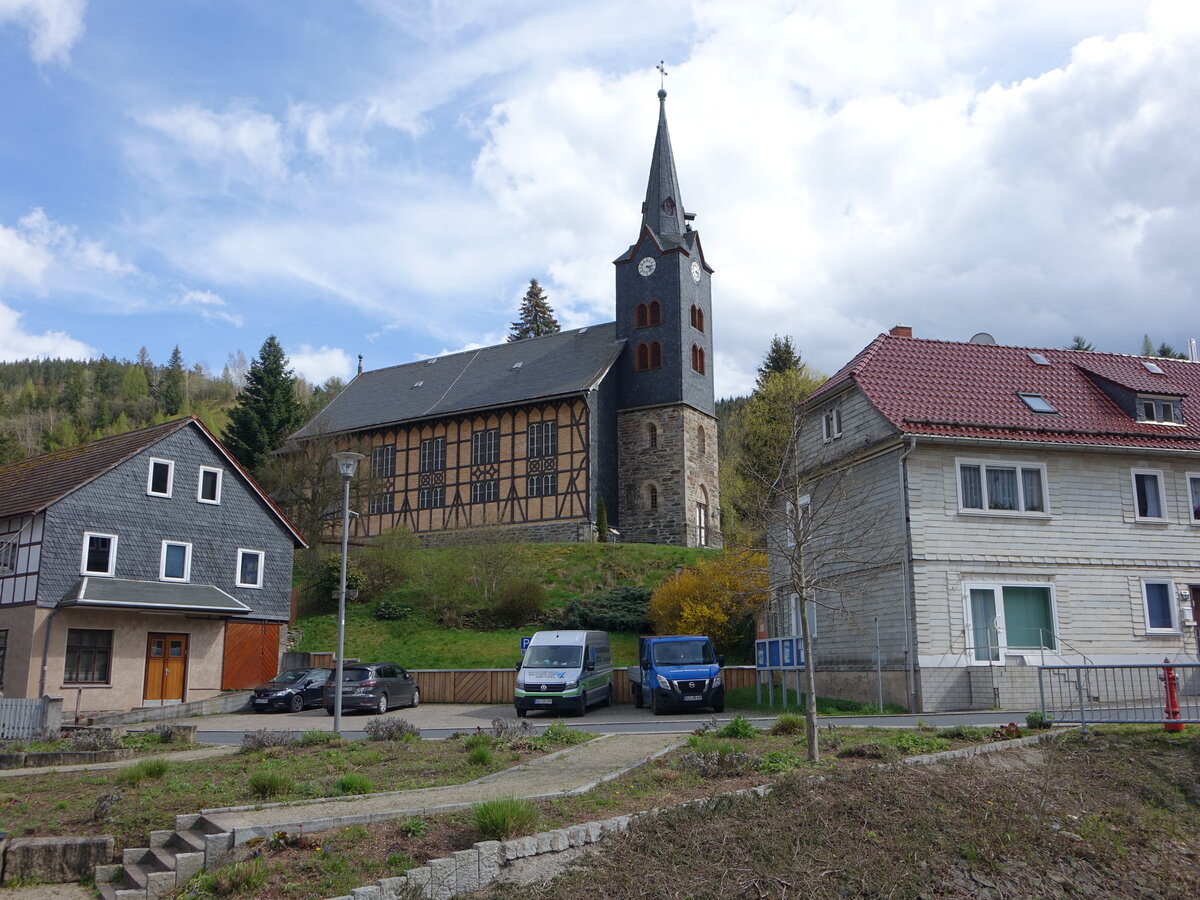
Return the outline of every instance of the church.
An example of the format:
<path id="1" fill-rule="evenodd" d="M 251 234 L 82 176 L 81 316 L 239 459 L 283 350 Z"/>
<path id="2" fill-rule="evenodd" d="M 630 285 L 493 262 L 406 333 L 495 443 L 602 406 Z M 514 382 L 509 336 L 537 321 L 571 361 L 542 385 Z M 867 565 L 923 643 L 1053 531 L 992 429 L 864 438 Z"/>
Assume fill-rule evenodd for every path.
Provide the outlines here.
<path id="1" fill-rule="evenodd" d="M 633 243 L 615 260 L 615 321 L 361 373 L 292 440 L 327 438 L 340 447 L 361 451 L 369 496 L 356 523 L 356 537 L 369 538 L 403 524 L 429 544 L 464 542 L 480 529 L 503 527 L 516 541 L 592 542 L 602 503 L 614 540 L 720 548 L 718 461 L 713 375 L 711 269 L 681 197 L 665 112 L 666 91 L 660 89 L 658 125 L 638 233 Z"/>

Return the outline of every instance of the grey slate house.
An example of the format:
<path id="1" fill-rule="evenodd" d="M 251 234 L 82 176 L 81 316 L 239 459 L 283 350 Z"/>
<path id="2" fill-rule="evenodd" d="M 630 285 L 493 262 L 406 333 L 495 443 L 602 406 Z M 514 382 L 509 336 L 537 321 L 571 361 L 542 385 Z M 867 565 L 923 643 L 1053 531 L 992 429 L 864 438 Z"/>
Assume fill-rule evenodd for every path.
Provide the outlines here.
<path id="1" fill-rule="evenodd" d="M 25 460 L 0 468 L 0 639 L 5 697 L 63 696 L 68 710 L 108 711 L 202 699 L 225 689 L 251 687 L 277 672 L 282 626 L 289 621 L 293 549 L 304 546 L 303 538 L 200 421 L 189 417 Z"/>
<path id="2" fill-rule="evenodd" d="M 815 668 L 819 693 L 875 702 L 877 621 L 884 699 L 919 711 L 1032 707 L 1038 703 L 1038 665 L 1106 665 L 1196 661 L 1200 586 L 1200 363 L 1115 354 L 917 339 L 901 326 L 881 335 L 809 397 L 801 408 L 794 457 L 803 478 L 786 521 L 793 527 L 773 532 L 771 560 L 777 578 L 789 560 L 802 561 L 808 585 L 826 579 L 815 599 Z M 798 597 L 782 587 L 765 615 L 764 638 L 795 632 Z"/>
<path id="3" fill-rule="evenodd" d="M 355 523 L 356 537 L 370 537 L 404 524 L 430 543 L 455 540 L 482 527 L 503 526 L 525 541 L 592 541 L 600 500 L 604 501 L 609 523 L 624 541 L 720 547 L 717 439 L 712 368 L 711 270 L 682 203 L 665 114 L 665 92 L 659 91 L 659 122 L 637 240 L 616 259 L 616 321 L 359 374 L 330 404 L 292 438 L 297 441 L 327 440 L 370 457 L 361 474 L 372 481 L 372 495 Z"/>

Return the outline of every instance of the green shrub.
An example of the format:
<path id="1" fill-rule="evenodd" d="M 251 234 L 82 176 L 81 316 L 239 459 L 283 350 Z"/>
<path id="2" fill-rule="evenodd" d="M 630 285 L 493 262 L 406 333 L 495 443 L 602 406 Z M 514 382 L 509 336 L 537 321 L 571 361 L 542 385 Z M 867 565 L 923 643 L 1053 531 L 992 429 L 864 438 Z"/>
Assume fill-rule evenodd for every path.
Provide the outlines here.
<path id="1" fill-rule="evenodd" d="M 561 721 L 555 721 L 548 726 L 539 737 L 534 740 L 534 747 L 544 750 L 559 747 L 569 746 L 585 742 L 591 739 L 594 735 L 573 729 Z"/>
<path id="2" fill-rule="evenodd" d="M 880 742 L 867 742 L 844 747 L 836 753 L 839 758 L 858 758 L 890 761 L 900 758 L 901 752 L 893 745 Z"/>
<path id="3" fill-rule="evenodd" d="M 333 553 L 326 557 L 321 566 L 321 570 L 314 586 L 313 608 L 319 612 L 331 612 L 337 609 L 340 581 L 341 553 Z M 364 586 L 365 580 L 363 573 L 353 558 L 349 558 L 347 563 L 346 582 L 347 590 L 361 591 Z"/>
<path id="4" fill-rule="evenodd" d="M 302 746 L 312 746 L 326 744 L 340 739 L 338 734 L 332 731 L 314 730 L 310 730 L 303 733 L 300 737 L 298 743 Z"/>
<path id="5" fill-rule="evenodd" d="M 647 633 L 650 629 L 648 606 L 651 592 L 647 587 L 625 586 L 601 592 L 591 597 L 571 599 L 564 608 L 547 617 L 547 624 L 553 627 L 572 629 L 593 629 L 617 632 Z"/>
<path id="6" fill-rule="evenodd" d="M 497 626 L 505 628 L 517 628 L 536 621 L 541 615 L 546 603 L 546 592 L 541 584 L 530 579 L 522 579 L 505 584 L 490 611 L 491 618 Z"/>
<path id="7" fill-rule="evenodd" d="M 293 789 L 293 783 L 291 779 L 282 773 L 266 770 L 260 770 L 250 774 L 247 781 L 248 786 L 253 796 L 263 800 L 289 792 Z"/>
<path id="8" fill-rule="evenodd" d="M 352 561 L 360 571 L 362 580 L 361 587 L 364 599 L 372 599 L 386 596 L 412 577 L 415 572 L 420 545 L 419 539 L 406 526 L 398 526 L 374 538 Z M 377 610 L 376 617 L 382 619 L 387 618 L 379 615 Z"/>
<path id="9" fill-rule="evenodd" d="M 779 774 L 791 771 L 803 765 L 804 759 L 795 753 L 783 750 L 774 750 L 763 754 L 758 765 L 760 771 L 771 774 Z"/>
<path id="10" fill-rule="evenodd" d="M 490 747 L 486 746 L 474 746 L 467 751 L 466 758 L 471 765 L 478 766 L 489 766 L 492 761 L 492 752 Z"/>
<path id="11" fill-rule="evenodd" d="M 805 732 L 806 724 L 804 716 L 796 713 L 781 713 L 769 730 L 772 735 L 781 736 L 801 734 Z"/>
<path id="12" fill-rule="evenodd" d="M 420 739 L 420 729 L 407 720 L 399 717 L 373 718 L 365 727 L 364 730 L 369 740 L 376 741 L 390 741 L 405 742 Z"/>
<path id="13" fill-rule="evenodd" d="M 1052 717 L 1039 710 L 1034 710 L 1027 714 L 1025 718 L 1028 728 L 1032 730 L 1051 728 L 1053 724 Z"/>
<path id="14" fill-rule="evenodd" d="M 398 621 L 406 619 L 412 614 L 413 610 L 411 606 L 396 597 L 386 597 L 379 601 L 373 611 L 374 618 L 381 621 Z"/>
<path id="15" fill-rule="evenodd" d="M 463 746 L 465 750 L 471 750 L 480 747 L 491 748 L 493 741 L 491 735 L 481 732 L 477 732 L 463 737 Z"/>
<path id="16" fill-rule="evenodd" d="M 425 820 L 418 817 L 407 817 L 399 824 L 399 830 L 402 835 L 408 837 L 420 837 L 426 834 L 428 829 L 428 824 Z"/>
<path id="17" fill-rule="evenodd" d="M 527 801 L 515 798 L 500 798 L 479 803 L 472 807 L 472 818 L 475 828 L 484 840 L 505 840 L 533 830 L 538 822 L 538 812 L 535 806 Z"/>
<path id="18" fill-rule="evenodd" d="M 736 714 L 730 721 L 717 730 L 716 735 L 725 738 L 755 738 L 760 731 L 741 714 Z"/>
<path id="19" fill-rule="evenodd" d="M 945 739 L 981 742 L 988 738 L 989 733 L 980 727 L 967 725 L 958 725 L 941 729 L 936 732 L 936 737 Z"/>
<path id="20" fill-rule="evenodd" d="M 369 778 L 361 772 L 349 772 L 342 775 L 334 784 L 334 792 L 340 795 L 357 795 L 370 793 L 373 787 Z"/>
<path id="21" fill-rule="evenodd" d="M 932 736 L 905 731 L 897 731 L 891 736 L 890 741 L 903 755 L 911 755 L 931 753 L 941 751 L 949 748 L 949 740 Z"/>
<path id="22" fill-rule="evenodd" d="M 136 785 L 147 779 L 161 779 L 169 769 L 169 764 L 167 760 L 158 758 L 140 760 L 133 765 L 119 771 L 116 777 L 117 782 L 132 785 Z"/>
<path id="23" fill-rule="evenodd" d="M 223 897 L 256 893 L 266 886 L 269 875 L 266 865 L 261 859 L 253 859 L 248 861 L 235 863 L 220 868 L 214 871 L 202 871 L 189 883 L 193 895 L 203 897 Z"/>

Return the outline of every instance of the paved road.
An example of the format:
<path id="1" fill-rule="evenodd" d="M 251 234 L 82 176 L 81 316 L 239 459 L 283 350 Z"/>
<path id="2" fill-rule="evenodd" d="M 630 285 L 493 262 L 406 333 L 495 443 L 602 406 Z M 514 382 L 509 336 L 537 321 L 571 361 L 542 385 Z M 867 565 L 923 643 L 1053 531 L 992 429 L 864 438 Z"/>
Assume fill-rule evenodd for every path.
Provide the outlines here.
<path id="1" fill-rule="evenodd" d="M 711 714 L 680 713 L 655 716 L 647 710 L 638 710 L 628 704 L 590 710 L 584 718 L 565 718 L 549 712 L 530 713 L 526 721 L 539 730 L 551 722 L 561 720 L 571 727 L 601 733 L 652 733 L 675 734 L 691 732 L 714 718 Z M 199 725 L 198 741 L 217 744 L 239 743 L 245 731 L 262 729 L 301 732 L 312 730 L 332 730 L 334 720 L 319 708 L 298 713 L 239 713 L 181 719 L 179 723 Z M 494 719 L 499 718 L 515 723 L 519 722 L 511 705 L 424 704 L 416 709 L 392 710 L 386 716 L 405 718 L 421 729 L 423 738 L 442 739 L 455 732 L 473 732 L 478 728 L 489 730 Z M 1015 722 L 1023 724 L 1027 710 L 880 716 L 832 716 L 819 718 L 822 725 L 855 726 L 874 725 L 910 728 L 920 722 L 941 727 L 955 724 L 994 725 Z M 373 716 L 354 713 L 343 716 L 343 734 L 352 738 L 362 737 Z M 767 727 L 775 720 L 774 716 L 751 713 L 746 716 L 759 727 Z M 736 712 L 728 709 L 718 719 L 726 722 Z"/>

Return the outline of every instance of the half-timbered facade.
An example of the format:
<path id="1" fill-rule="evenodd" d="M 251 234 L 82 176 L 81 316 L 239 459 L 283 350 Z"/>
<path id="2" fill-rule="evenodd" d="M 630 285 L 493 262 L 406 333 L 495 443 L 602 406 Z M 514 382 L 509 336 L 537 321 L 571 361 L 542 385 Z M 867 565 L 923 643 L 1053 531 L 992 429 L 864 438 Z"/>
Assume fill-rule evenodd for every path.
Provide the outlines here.
<path id="1" fill-rule="evenodd" d="M 369 480 L 369 493 L 353 526 L 358 537 L 370 537 L 403 525 L 430 542 L 469 540 L 476 529 L 500 526 L 516 530 L 517 539 L 544 541 L 592 541 L 601 500 L 620 540 L 717 547 L 721 545 L 712 351 L 711 269 L 682 204 L 665 115 L 665 92 L 660 92 L 659 123 L 637 240 L 616 260 L 616 321 L 359 374 L 324 410 L 292 437 L 297 441 L 328 439 L 366 455 L 360 477 Z"/>

